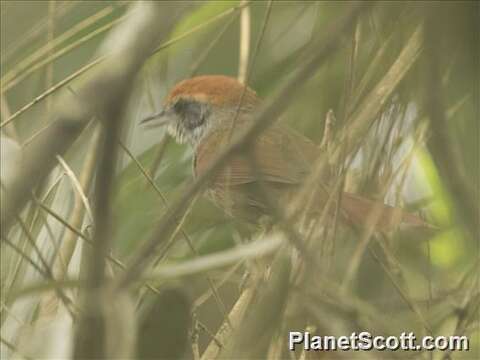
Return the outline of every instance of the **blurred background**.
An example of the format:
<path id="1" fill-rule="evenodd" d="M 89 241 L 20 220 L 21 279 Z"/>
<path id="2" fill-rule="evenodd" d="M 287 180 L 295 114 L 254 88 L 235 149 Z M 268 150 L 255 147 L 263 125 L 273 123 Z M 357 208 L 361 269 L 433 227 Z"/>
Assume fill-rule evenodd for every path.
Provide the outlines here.
<path id="1" fill-rule="evenodd" d="M 167 280 L 150 276 L 149 283 L 156 291 L 138 286 L 114 301 L 120 312 L 118 329 L 131 327 L 131 332 L 115 334 L 119 343 L 131 344 L 130 356 L 142 358 L 197 358 L 236 357 L 240 348 L 245 358 L 316 358 L 311 354 L 286 352 L 286 337 L 290 329 L 339 336 L 366 329 L 377 336 L 413 332 L 417 335 L 468 335 L 471 349 L 467 352 L 390 352 L 313 354 L 327 358 L 363 358 L 479 359 L 479 132 L 479 7 L 477 2 L 369 2 L 349 29 L 336 35 L 327 31 L 355 3 L 320 1 L 207 1 L 189 3 L 168 34 L 137 73 L 123 111 L 124 127 L 113 191 L 111 257 L 106 273 L 115 276 L 123 271 L 117 263 L 128 264 L 172 203 L 192 180 L 192 149 L 168 139 L 162 129 L 145 129 L 138 122 L 160 109 L 164 96 L 178 81 L 200 74 L 224 74 L 246 80 L 261 98 L 269 99 L 290 78 L 314 50 L 309 45 L 322 38 L 335 37 L 336 48 L 293 95 L 279 121 L 321 144 L 327 112 L 332 109 L 335 116 L 333 135 L 347 131 L 358 114 L 372 104 L 371 120 L 357 151 L 349 153 L 344 163 L 331 164 L 332 179 L 341 174 L 346 190 L 408 209 L 438 227 L 436 231 L 408 230 L 374 237 L 362 248 L 360 235 L 347 229 L 335 233 L 318 253 L 321 273 L 310 274 L 310 284 L 297 284 L 287 269 L 256 280 L 250 262 L 238 260 L 218 268 L 208 256 L 236 249 L 259 232 L 227 216 L 202 195 L 195 200 L 182 222 L 182 231 L 158 251 L 146 274 L 205 257 L 208 269 L 185 275 L 173 271 Z M 56 280 L 74 304 L 81 307 L 82 287 L 74 281 L 86 273 L 92 247 L 84 240 L 91 237 L 94 219 L 94 184 L 101 140 L 99 125 L 91 121 L 46 178 L 38 182 L 33 190 L 35 201 L 29 201 L 16 224 L 6 233 L 2 230 L 1 257 L 1 358 L 69 358 L 74 350 L 79 311 L 69 309 L 53 289 Z M 65 93 L 74 93 L 97 65 L 108 34 L 128 18 L 131 3 L 122 1 L 50 1 L 1 2 L 1 131 L 2 189 L 14 180 L 24 150 L 52 124 L 57 104 Z M 233 330 L 224 321 L 229 312 Z M 165 5 L 163 11 L 173 11 L 172 3 Z"/>

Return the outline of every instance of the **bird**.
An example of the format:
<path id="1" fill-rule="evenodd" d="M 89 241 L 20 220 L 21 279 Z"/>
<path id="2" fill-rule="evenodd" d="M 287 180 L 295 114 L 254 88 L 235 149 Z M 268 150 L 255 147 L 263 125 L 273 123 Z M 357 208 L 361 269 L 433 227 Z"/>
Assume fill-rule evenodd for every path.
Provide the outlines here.
<path id="1" fill-rule="evenodd" d="M 207 187 L 206 193 L 227 215 L 251 223 L 256 223 L 265 216 L 272 216 L 271 205 L 262 194 L 262 185 L 280 206 L 287 206 L 310 172 L 315 161 L 324 150 L 305 136 L 284 125 L 275 123 L 256 137 L 249 149 L 231 156 L 227 164 L 214 175 Z M 142 120 L 141 123 L 152 127 L 166 126 L 168 133 L 180 144 L 187 143 L 193 148 L 193 176 L 198 177 L 205 173 L 224 147 L 229 144 L 236 135 L 251 124 L 262 105 L 262 100 L 254 90 L 231 77 L 223 75 L 202 75 L 180 81 L 170 91 L 164 100 L 162 110 Z M 361 228 L 369 226 L 372 211 L 376 210 L 376 220 L 373 230 L 388 232 L 396 229 L 401 225 L 426 226 L 426 222 L 421 218 L 397 207 L 393 207 L 344 190 L 340 197 L 339 205 L 342 222 Z M 332 190 L 329 185 L 321 183 L 319 192 L 315 195 L 312 217 L 320 216 Z M 251 156 L 256 160 L 252 165 Z"/>

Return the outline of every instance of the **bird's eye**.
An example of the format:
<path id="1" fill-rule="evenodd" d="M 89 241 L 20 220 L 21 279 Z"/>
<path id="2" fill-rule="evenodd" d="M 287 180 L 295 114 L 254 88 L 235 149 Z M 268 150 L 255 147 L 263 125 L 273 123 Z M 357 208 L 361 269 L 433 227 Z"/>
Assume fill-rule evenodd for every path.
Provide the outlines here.
<path id="1" fill-rule="evenodd" d="M 183 99 L 179 99 L 173 106 L 174 110 L 183 122 L 184 126 L 189 129 L 193 129 L 203 124 L 205 120 L 207 113 L 206 105 L 205 105 L 193 100 Z"/>
<path id="2" fill-rule="evenodd" d="M 188 109 L 189 105 L 189 101 L 183 99 L 179 99 L 174 105 L 174 110 L 178 115 L 183 116 Z"/>

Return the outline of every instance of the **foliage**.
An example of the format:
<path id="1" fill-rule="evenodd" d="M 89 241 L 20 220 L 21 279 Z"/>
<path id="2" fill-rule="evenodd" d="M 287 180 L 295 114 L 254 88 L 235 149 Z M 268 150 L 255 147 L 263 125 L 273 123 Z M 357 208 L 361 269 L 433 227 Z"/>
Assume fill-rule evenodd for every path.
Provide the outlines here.
<path id="1" fill-rule="evenodd" d="M 92 110 L 93 119 L 62 155 L 72 172 L 57 163 L 47 176 L 33 179 L 32 195 L 11 229 L 2 229 L 1 297 L 2 357 L 78 357 L 80 340 L 74 340 L 84 314 L 101 314 L 107 355 L 174 358 L 226 357 L 288 358 L 287 341 L 289 329 L 341 336 L 364 329 L 382 335 L 410 332 L 421 335 L 469 335 L 470 352 L 433 352 L 433 358 L 477 359 L 479 355 L 479 172 L 479 5 L 474 2 L 419 3 L 411 2 L 385 2 L 357 5 L 347 2 L 244 2 L 210 1 L 190 4 L 151 53 L 125 91 L 110 84 L 112 114 L 119 113 L 119 144 L 110 186 L 112 198 L 106 205 L 97 202 L 103 179 L 105 139 L 100 129 L 108 128 L 108 120 Z M 179 80 L 198 74 L 239 75 L 240 41 L 246 35 L 239 18 L 250 14 L 249 84 L 263 99 L 275 99 L 323 48 L 314 45 L 330 43 L 327 54 L 308 70 L 308 80 L 290 90 L 279 120 L 319 144 L 325 138 L 325 116 L 331 108 L 336 117 L 329 149 L 322 158 L 331 182 L 351 191 L 420 213 L 436 229 L 403 229 L 391 234 L 377 234 L 330 224 L 311 234 L 299 232 L 314 261 L 293 246 L 290 224 L 279 226 L 279 236 L 227 216 L 204 196 L 193 196 L 157 240 L 158 228 L 192 184 L 192 149 L 165 139 L 163 130 L 150 130 L 138 125 L 141 119 L 158 110 L 167 91 Z M 100 77 L 102 63 L 121 69 L 125 60 L 100 51 L 113 28 L 121 28 L 132 5 L 127 2 L 1 2 L 2 153 L 9 137 L 25 151 L 49 131 L 66 96 L 74 97 L 93 78 Z M 98 233 L 98 208 L 111 208 L 111 232 L 106 231 L 111 247 L 105 257 L 107 278 L 102 280 L 102 296 L 93 312 L 89 306 L 88 281 Z M 145 271 L 129 273 L 148 241 L 157 241 L 152 261 L 141 264 Z M 358 15 L 343 31 L 327 32 L 358 5 Z M 8 181 L 18 170 L 2 166 L 2 199 Z M 158 4 L 164 13 L 174 18 L 177 2 Z M 424 358 L 429 354 L 391 352 L 387 356 Z M 357 355 L 383 359 L 381 351 Z M 117 306 L 113 306 L 116 285 L 121 290 Z M 294 358 L 310 358 L 299 350 Z M 162 334 L 157 344 L 153 334 Z"/>

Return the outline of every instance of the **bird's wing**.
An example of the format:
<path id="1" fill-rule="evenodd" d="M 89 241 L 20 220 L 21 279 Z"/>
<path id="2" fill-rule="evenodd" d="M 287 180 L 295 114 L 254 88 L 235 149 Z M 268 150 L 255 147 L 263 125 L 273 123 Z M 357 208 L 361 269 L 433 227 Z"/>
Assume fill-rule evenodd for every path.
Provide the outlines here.
<path id="1" fill-rule="evenodd" d="M 253 153 L 256 157 L 257 166 L 256 171 L 244 153 L 234 156 L 222 170 L 214 178 L 213 188 L 219 202 L 225 203 L 226 199 L 233 201 L 232 206 L 242 208 L 238 204 L 249 205 L 250 213 L 252 208 L 262 209 L 266 206 L 258 201 L 259 196 L 252 195 L 252 189 L 249 185 L 261 178 L 269 184 L 268 188 L 277 198 L 288 202 L 282 196 L 288 195 L 290 189 L 301 182 L 307 175 L 309 168 L 319 153 L 319 148 L 305 137 L 283 127 L 277 126 L 271 128 L 258 137 L 252 149 Z M 402 225 L 418 227 L 431 227 L 424 220 L 399 208 L 392 207 L 370 199 L 350 193 L 344 192 L 341 198 L 342 217 L 349 223 L 364 227 L 374 221 L 373 228 L 380 231 L 391 231 Z M 196 175 L 202 174 L 209 166 L 214 154 L 221 151 L 222 147 L 223 135 L 213 134 L 197 149 L 194 167 Z M 322 187 L 322 191 L 318 192 L 314 201 L 314 205 L 311 211 L 313 215 L 320 216 L 329 195 L 325 187 Z M 236 191 L 226 197 L 229 187 L 236 187 Z M 335 213 L 333 206 L 332 217 Z"/>
<path id="2" fill-rule="evenodd" d="M 287 184 L 298 184 L 303 180 L 307 173 L 310 165 L 318 152 L 318 147 L 305 137 L 281 126 L 274 126 L 263 133 L 258 137 L 251 149 L 247 149 L 240 154 L 234 156 L 229 160 L 228 165 L 218 172 L 215 178 L 215 184 L 239 185 L 251 183 L 260 179 L 264 181 Z M 209 135 L 197 149 L 194 167 L 195 175 L 200 175 L 209 167 L 212 160 L 225 146 L 224 142 L 225 138 L 221 133 L 216 132 Z M 255 163 L 249 160 L 248 154 L 249 150 L 255 156 Z"/>

